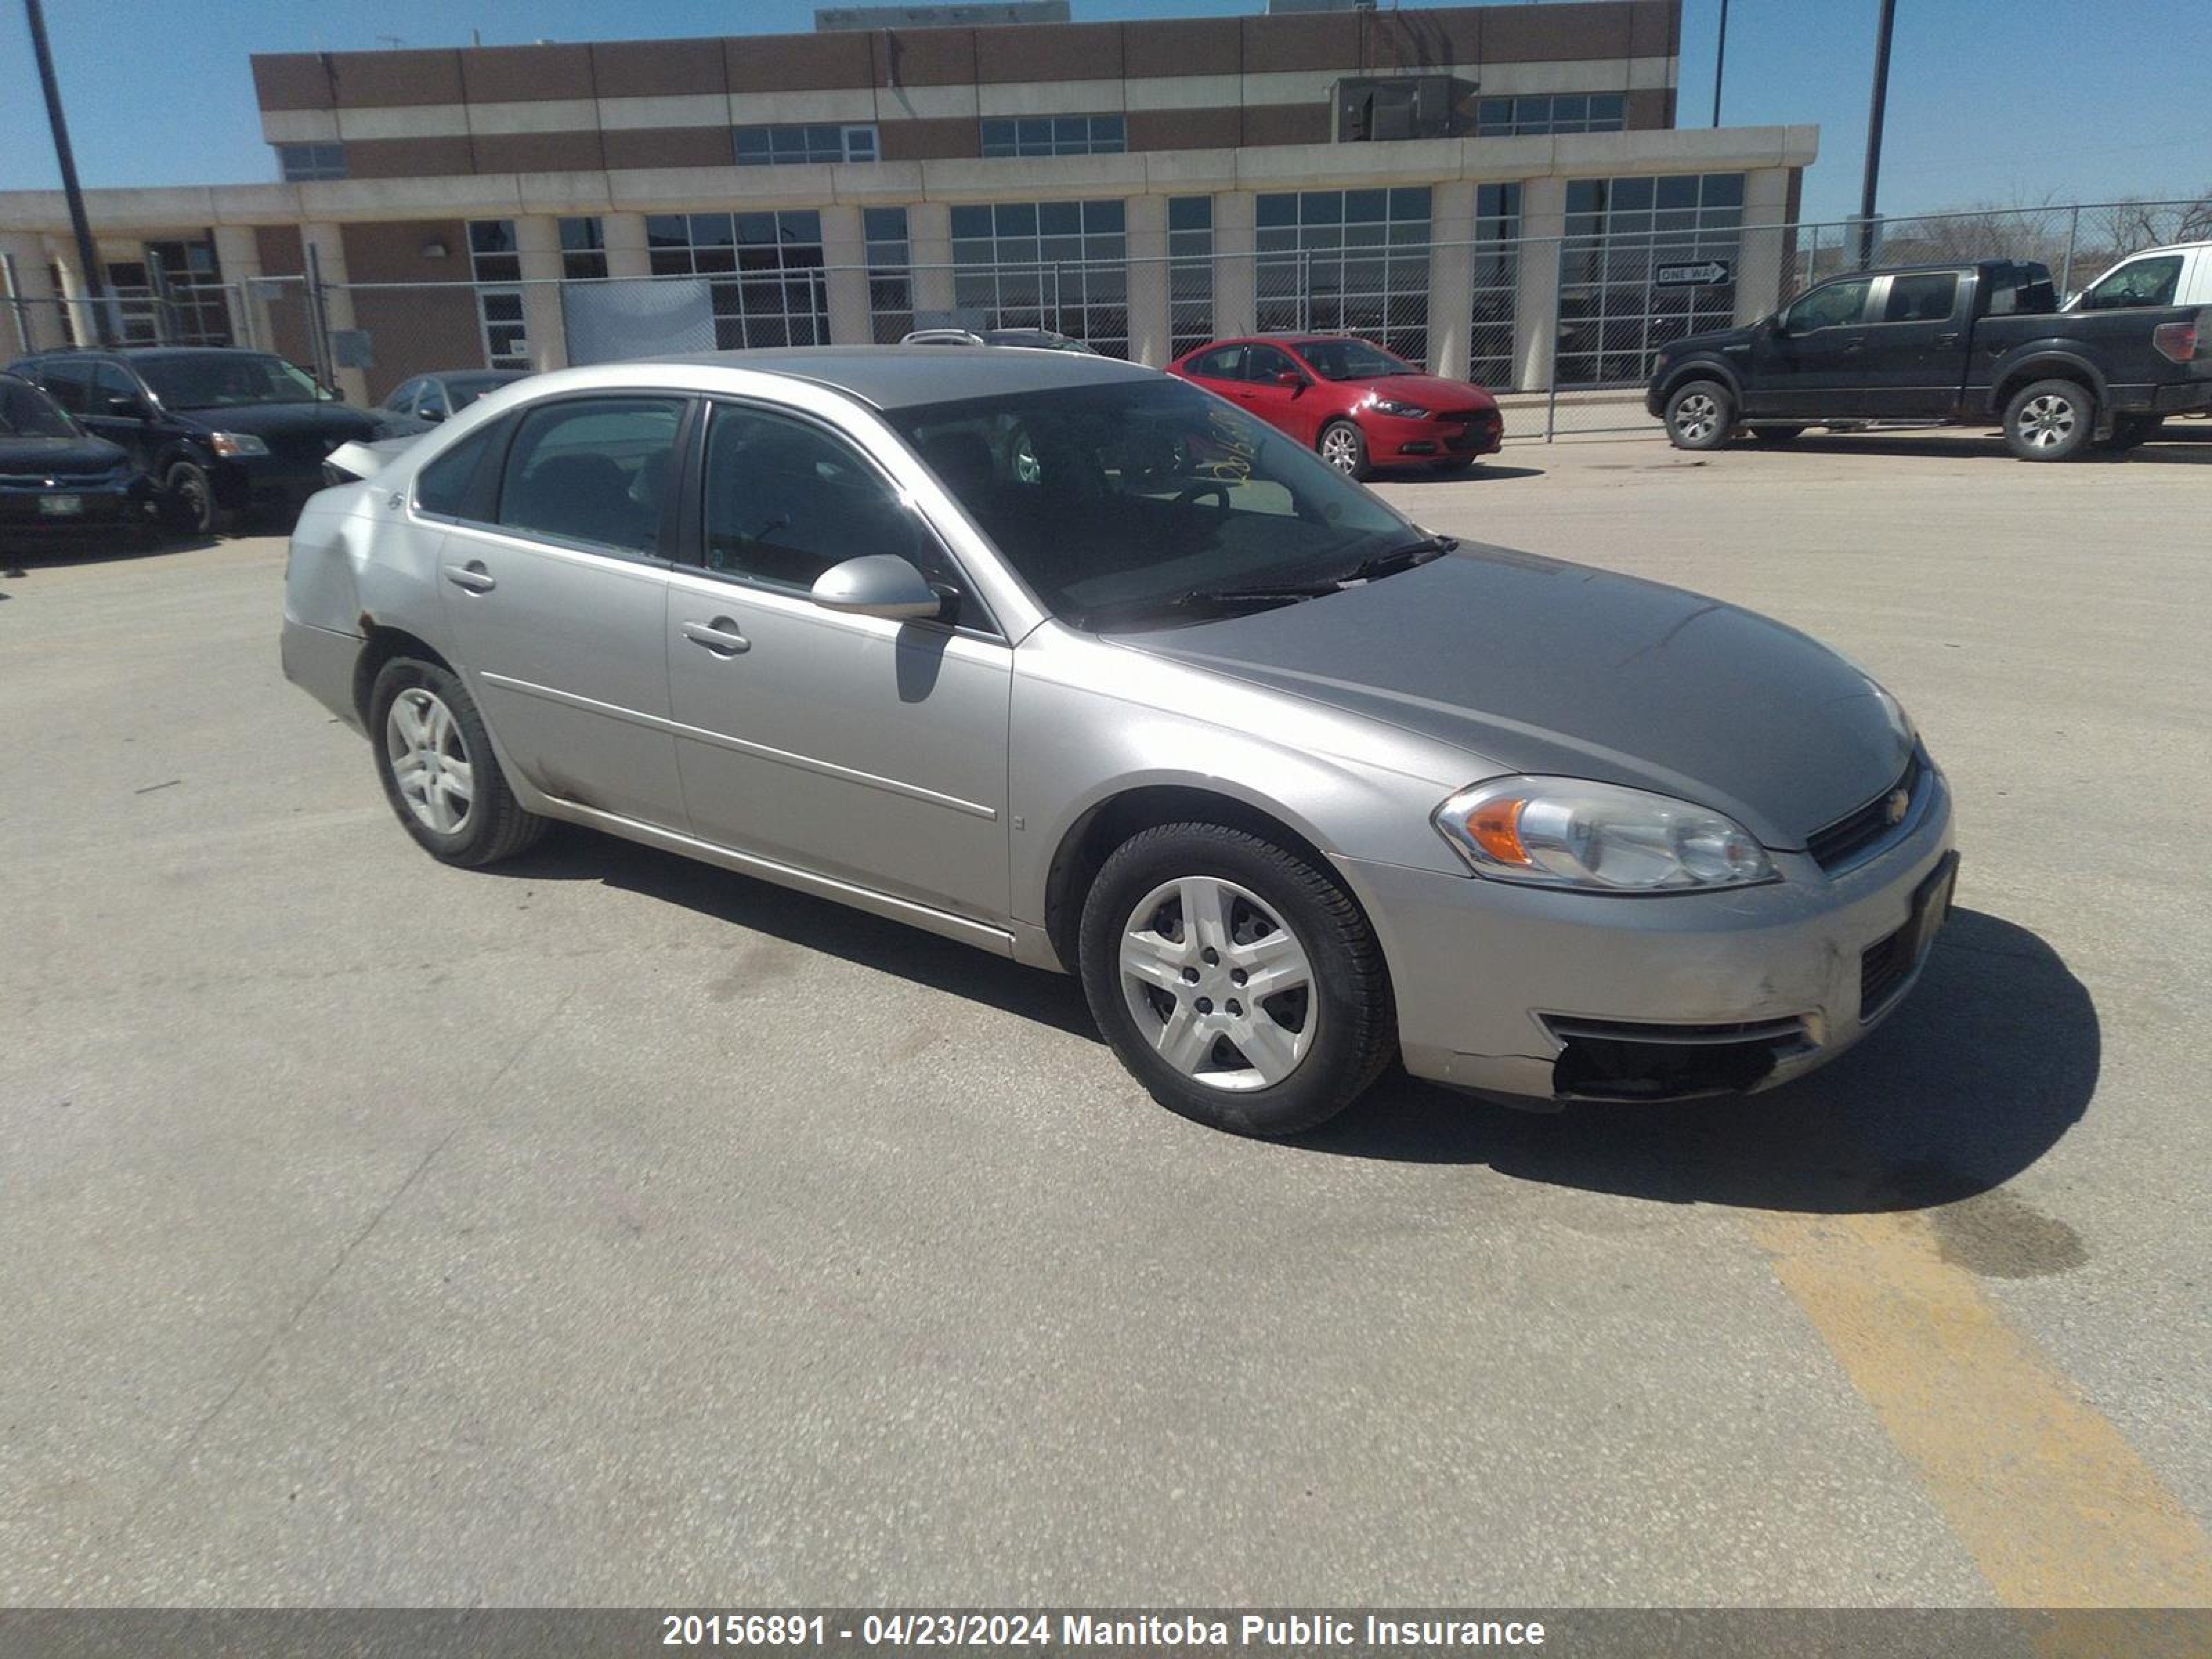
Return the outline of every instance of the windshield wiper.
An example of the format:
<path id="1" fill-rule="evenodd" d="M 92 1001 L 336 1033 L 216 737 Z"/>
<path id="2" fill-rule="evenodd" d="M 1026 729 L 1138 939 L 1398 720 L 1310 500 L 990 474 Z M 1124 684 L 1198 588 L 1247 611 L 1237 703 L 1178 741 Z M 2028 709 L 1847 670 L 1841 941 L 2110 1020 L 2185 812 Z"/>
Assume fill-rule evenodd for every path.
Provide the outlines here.
<path id="1" fill-rule="evenodd" d="M 1433 536 L 1365 558 L 1350 570 L 1333 579 L 1331 586 L 1339 586 L 1372 580 L 1403 569 L 1411 568 L 1453 551 L 1459 544 L 1455 538 Z"/>

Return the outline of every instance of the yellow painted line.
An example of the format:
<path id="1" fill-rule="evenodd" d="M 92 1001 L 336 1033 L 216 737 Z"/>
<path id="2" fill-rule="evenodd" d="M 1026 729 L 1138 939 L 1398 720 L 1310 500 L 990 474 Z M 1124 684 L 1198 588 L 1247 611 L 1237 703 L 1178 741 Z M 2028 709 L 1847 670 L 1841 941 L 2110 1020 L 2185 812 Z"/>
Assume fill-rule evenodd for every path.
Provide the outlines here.
<path id="1" fill-rule="evenodd" d="M 1945 1261 L 1926 1223 L 1908 1213 L 1838 1217 L 1759 1212 L 1747 1217 L 1755 1241 L 1771 1255 L 1774 1271 L 1880 1420 L 2002 1603 L 2014 1607 L 2204 1607 L 2212 1605 L 2212 1539 L 2114 1427 L 2002 1317 L 1971 1272 Z"/>

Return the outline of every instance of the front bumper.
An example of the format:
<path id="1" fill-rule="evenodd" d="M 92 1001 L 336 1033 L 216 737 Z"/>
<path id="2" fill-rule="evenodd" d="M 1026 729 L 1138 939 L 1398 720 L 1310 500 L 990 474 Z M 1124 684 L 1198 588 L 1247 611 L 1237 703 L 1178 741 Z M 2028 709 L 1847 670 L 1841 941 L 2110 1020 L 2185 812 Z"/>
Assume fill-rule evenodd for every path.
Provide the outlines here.
<path id="1" fill-rule="evenodd" d="M 1370 465 L 1381 468 L 1447 465 L 1499 451 L 1502 442 L 1502 419 L 1494 409 L 1455 411 L 1422 418 L 1387 416 L 1369 410 L 1359 416 Z"/>
<path id="2" fill-rule="evenodd" d="M 312 460 L 294 456 L 275 454 L 221 460 L 215 465 L 210 480 L 218 506 L 252 514 L 295 515 L 309 497 L 326 487 L 319 455 Z"/>
<path id="3" fill-rule="evenodd" d="M 135 476 L 122 482 L 79 485 L 63 483 L 52 489 L 0 488 L 0 538 L 20 543 L 90 539 L 148 526 L 151 523 L 155 495 L 147 479 Z M 52 513 L 41 503 L 57 499 L 75 500 L 76 510 L 64 514 Z"/>
<path id="4" fill-rule="evenodd" d="M 1393 865 L 1350 863 L 1346 871 L 1376 925 L 1393 976 L 1404 1064 L 1413 1075 L 1481 1092 L 1543 1098 L 1631 1097 L 1590 1081 L 1583 1036 L 1619 1041 L 1644 1026 L 1668 1043 L 1760 1048 L 1759 1063 L 1734 1079 L 1641 1095 L 1646 1098 L 1765 1088 L 1808 1073 L 1842 1053 L 1895 1007 L 1916 980 L 1922 963 L 1868 959 L 1912 920 L 1914 899 L 1950 854 L 1953 818 L 1947 782 L 1934 772 L 1930 795 L 1908 832 L 1865 863 L 1830 876 L 1803 852 L 1773 854 L 1782 879 L 1765 885 L 1709 893 L 1636 896 L 1563 892 Z M 1863 986 L 1875 1000 L 1862 1008 Z"/>

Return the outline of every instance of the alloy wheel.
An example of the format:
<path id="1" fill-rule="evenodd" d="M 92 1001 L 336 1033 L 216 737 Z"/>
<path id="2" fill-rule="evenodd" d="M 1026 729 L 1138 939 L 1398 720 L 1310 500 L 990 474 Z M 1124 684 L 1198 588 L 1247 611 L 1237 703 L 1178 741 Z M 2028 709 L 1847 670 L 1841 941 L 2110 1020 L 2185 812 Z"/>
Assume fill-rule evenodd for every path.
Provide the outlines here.
<path id="1" fill-rule="evenodd" d="M 1273 909 L 1248 889 L 1218 878 L 1192 876 L 1162 884 L 1134 907 L 1121 932 L 1118 963 L 1124 997 L 1139 1030 L 1171 1066 L 1201 1085 L 1229 1091 L 1249 1091 L 1279 1084 L 1297 1069 L 1311 1048 L 1319 1018 L 1311 963 L 1305 948 Z"/>
<path id="2" fill-rule="evenodd" d="M 472 766 L 460 726 L 446 703 L 432 691 L 419 686 L 404 689 L 392 702 L 386 721 L 386 753 L 398 791 L 411 815 L 422 825 L 441 835 L 457 834 L 467 823 L 474 804 L 475 787 Z"/>
<path id="3" fill-rule="evenodd" d="M 2022 442 L 2034 448 L 2051 448 L 2062 444 L 2071 435 L 2078 417 L 2073 402 L 2057 394 L 2045 393 L 2032 399 L 2022 407 L 2016 420 L 2016 431 Z"/>
<path id="4" fill-rule="evenodd" d="M 1322 436 L 1322 453 L 1324 460 L 1337 470 L 1348 475 L 1357 469 L 1358 459 L 1358 441 L 1355 434 L 1346 427 L 1339 426 L 1332 428 Z"/>
<path id="5" fill-rule="evenodd" d="M 1675 430 L 1684 440 L 1694 441 L 1710 435 L 1718 425 L 1720 411 L 1717 402 L 1710 394 L 1697 392 L 1685 398 L 1677 406 L 1674 416 Z"/>

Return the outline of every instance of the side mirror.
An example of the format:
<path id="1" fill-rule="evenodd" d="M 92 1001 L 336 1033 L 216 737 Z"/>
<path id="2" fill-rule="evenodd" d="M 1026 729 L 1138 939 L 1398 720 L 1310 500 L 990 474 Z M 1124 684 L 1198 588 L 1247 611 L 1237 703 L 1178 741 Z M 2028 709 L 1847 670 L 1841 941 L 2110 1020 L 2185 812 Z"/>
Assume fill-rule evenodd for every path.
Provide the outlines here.
<path id="1" fill-rule="evenodd" d="M 1303 388 L 1308 382 L 1305 376 L 1294 369 L 1285 369 L 1279 372 L 1274 378 L 1278 386 L 1292 389 Z"/>
<path id="2" fill-rule="evenodd" d="M 141 398 L 128 395 L 111 395 L 106 400 L 106 412 L 112 416 L 125 418 L 148 419 L 150 413 Z"/>
<path id="3" fill-rule="evenodd" d="M 810 596 L 815 604 L 833 611 L 895 620 L 928 620 L 939 618 L 945 611 L 948 596 L 932 586 L 910 562 L 896 555 L 880 554 L 852 558 L 827 569 L 814 583 Z"/>
<path id="4" fill-rule="evenodd" d="M 1769 317 L 1765 323 L 1766 331 L 1773 338 L 1787 337 L 1789 329 L 1784 314 L 1778 313 Z"/>
<path id="5" fill-rule="evenodd" d="M 433 405 L 419 406 L 416 411 L 417 418 L 432 424 L 441 422 L 447 416 L 446 411 L 441 408 Z"/>

